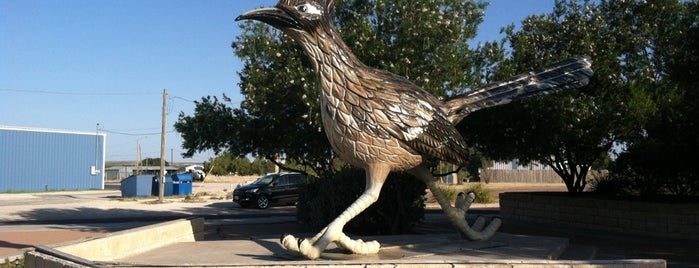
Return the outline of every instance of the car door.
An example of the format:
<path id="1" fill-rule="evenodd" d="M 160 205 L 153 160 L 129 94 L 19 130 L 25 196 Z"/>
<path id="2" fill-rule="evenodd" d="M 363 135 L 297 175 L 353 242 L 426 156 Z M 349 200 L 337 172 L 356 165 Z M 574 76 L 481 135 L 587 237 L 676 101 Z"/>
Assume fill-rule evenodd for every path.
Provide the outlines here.
<path id="1" fill-rule="evenodd" d="M 289 178 L 288 194 L 287 198 L 287 202 L 290 203 L 294 203 L 298 202 L 299 194 L 299 188 L 303 178 L 303 175 L 299 174 L 291 174 Z"/>
<path id="2" fill-rule="evenodd" d="M 289 179 L 287 175 L 282 175 L 277 177 L 273 183 L 273 185 L 270 185 L 270 190 L 271 194 L 270 198 L 273 202 L 278 203 L 287 202 L 284 200 L 288 198 L 288 191 Z"/>

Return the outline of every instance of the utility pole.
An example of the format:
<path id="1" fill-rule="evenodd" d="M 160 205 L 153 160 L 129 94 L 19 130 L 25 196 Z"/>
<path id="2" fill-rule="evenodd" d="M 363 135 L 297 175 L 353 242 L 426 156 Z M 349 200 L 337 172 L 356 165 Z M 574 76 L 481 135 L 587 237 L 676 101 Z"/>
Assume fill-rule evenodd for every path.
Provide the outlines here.
<path id="1" fill-rule="evenodd" d="M 166 125 L 166 107 L 167 93 L 167 89 L 164 89 L 163 92 L 162 116 L 161 142 L 160 158 L 160 162 L 159 193 L 159 202 L 162 203 L 164 202 L 165 174 L 165 147 L 166 139 L 165 141 Z"/>
<path id="2" fill-rule="evenodd" d="M 134 175 L 140 175 L 141 169 L 140 171 L 141 155 L 141 149 L 139 139 L 137 139 L 136 147 L 136 151 L 137 157 L 136 155 L 137 160 L 135 164 L 136 168 L 136 174 Z"/>

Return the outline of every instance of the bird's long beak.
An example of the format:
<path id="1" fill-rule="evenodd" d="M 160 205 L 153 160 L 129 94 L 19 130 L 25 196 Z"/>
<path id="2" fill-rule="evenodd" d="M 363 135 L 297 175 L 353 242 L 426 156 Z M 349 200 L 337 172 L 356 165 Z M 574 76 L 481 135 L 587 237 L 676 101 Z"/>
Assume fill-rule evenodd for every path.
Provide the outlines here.
<path id="1" fill-rule="evenodd" d="M 280 8 L 276 7 L 270 8 L 262 8 L 249 11 L 241 15 L 234 20 L 238 21 L 248 19 L 261 21 L 279 29 L 290 28 L 301 29 L 301 25 L 291 16 L 284 10 Z"/>

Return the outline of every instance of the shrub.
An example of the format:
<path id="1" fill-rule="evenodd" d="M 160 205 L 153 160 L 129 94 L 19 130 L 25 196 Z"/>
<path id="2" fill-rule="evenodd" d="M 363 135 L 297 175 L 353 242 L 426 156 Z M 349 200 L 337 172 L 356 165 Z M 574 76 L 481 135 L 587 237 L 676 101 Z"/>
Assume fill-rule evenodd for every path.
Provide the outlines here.
<path id="1" fill-rule="evenodd" d="M 446 185 L 441 185 L 440 188 L 448 200 L 453 203 L 456 199 L 458 192 L 456 188 L 455 187 L 451 187 Z"/>
<path id="2" fill-rule="evenodd" d="M 476 197 L 475 203 L 491 203 L 495 201 L 491 191 L 480 183 L 473 183 L 468 186 L 464 188 L 459 186 L 442 186 L 440 187 L 447 198 L 449 200 L 453 203 L 456 199 L 459 192 L 470 193 L 468 192 L 473 192 Z"/>
<path id="3" fill-rule="evenodd" d="M 629 184 L 630 185 L 629 179 L 624 176 L 620 176 L 620 174 L 610 174 L 606 176 L 596 177 L 590 181 L 590 188 L 591 192 L 596 193 L 601 195 L 616 196 L 626 195 L 630 194 Z"/>
<path id="4" fill-rule="evenodd" d="M 493 203 L 495 200 L 492 194 L 491 190 L 485 187 L 484 184 L 478 183 L 474 184 L 472 184 L 464 190 L 465 193 L 472 192 L 475 194 L 476 198 L 475 203 Z"/>
<path id="5" fill-rule="evenodd" d="M 391 173 L 382 188 L 378 201 L 348 223 L 343 231 L 361 235 L 400 234 L 410 231 L 424 216 L 424 204 L 425 184 L 411 175 L 404 173 Z M 323 228 L 339 215 L 364 192 L 365 184 L 365 174 L 363 170 L 354 168 L 346 168 L 330 177 L 314 179 L 301 187 L 297 213 L 297 217 L 300 221 L 318 229 Z"/>
<path id="6" fill-rule="evenodd" d="M 686 196 L 699 195 L 699 176 L 697 176 L 696 167 L 695 163 L 687 163 L 688 159 L 685 154 L 677 153 L 677 148 L 659 143 L 651 139 L 633 145 L 625 152 L 621 154 L 611 166 L 609 170 L 611 179 L 620 181 L 626 184 L 623 188 L 627 189 L 627 194 L 642 196 L 647 197 L 664 195 L 668 194 L 682 196 Z"/>

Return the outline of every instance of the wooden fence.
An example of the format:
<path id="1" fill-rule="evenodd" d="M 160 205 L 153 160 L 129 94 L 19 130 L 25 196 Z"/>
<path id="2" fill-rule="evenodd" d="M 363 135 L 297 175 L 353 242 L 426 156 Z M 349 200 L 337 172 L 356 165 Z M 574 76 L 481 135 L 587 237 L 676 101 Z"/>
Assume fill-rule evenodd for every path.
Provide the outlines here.
<path id="1" fill-rule="evenodd" d="M 550 169 L 536 170 L 512 170 L 490 169 L 481 170 L 481 180 L 487 183 L 563 183 L 563 182 L 559 175 Z M 604 171 L 589 170 L 587 177 L 588 182 L 601 176 L 605 176 L 608 172 Z"/>
<path id="2" fill-rule="evenodd" d="M 484 182 L 489 183 L 561 183 L 562 181 L 560 177 L 552 170 L 513 170 L 491 169 L 485 169 L 481 171 L 481 178 Z"/>

